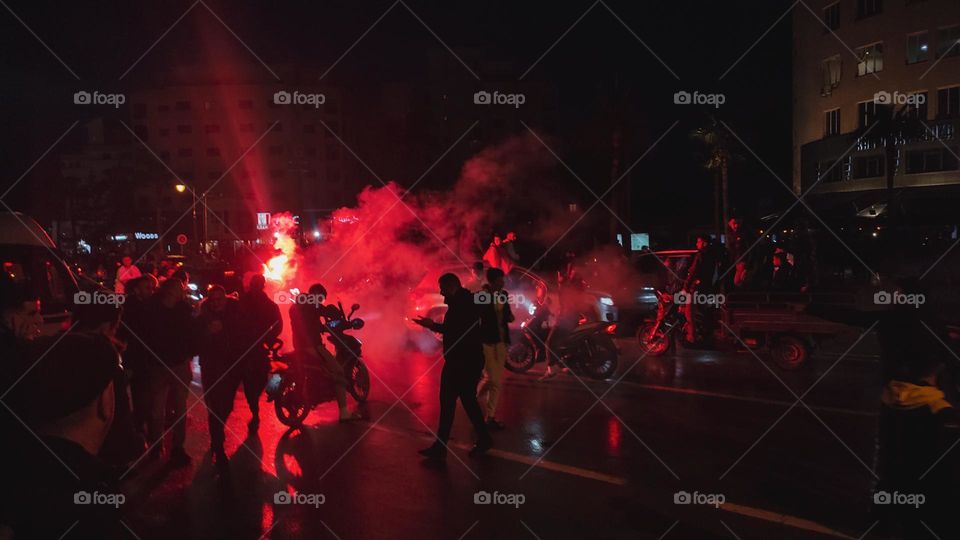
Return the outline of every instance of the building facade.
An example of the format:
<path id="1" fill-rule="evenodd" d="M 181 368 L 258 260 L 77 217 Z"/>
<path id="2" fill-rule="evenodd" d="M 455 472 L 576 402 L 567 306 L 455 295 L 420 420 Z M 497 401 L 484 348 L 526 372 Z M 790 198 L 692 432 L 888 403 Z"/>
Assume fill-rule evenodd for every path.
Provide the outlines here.
<path id="1" fill-rule="evenodd" d="M 809 192 L 818 195 L 883 193 L 892 190 L 919 192 L 959 185 L 960 125 L 960 3 L 955 0 L 820 0 L 809 3 L 810 9 L 794 9 L 793 186 L 797 194 Z"/>

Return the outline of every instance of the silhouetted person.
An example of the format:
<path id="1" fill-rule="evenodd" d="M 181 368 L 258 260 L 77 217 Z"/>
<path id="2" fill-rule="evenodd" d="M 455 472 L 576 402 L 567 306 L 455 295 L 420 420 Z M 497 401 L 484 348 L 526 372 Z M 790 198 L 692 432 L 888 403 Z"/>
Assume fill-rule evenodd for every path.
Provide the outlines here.
<path id="1" fill-rule="evenodd" d="M 138 432 L 145 436 L 150 404 L 149 393 L 149 379 L 148 366 L 152 360 L 152 354 L 146 347 L 142 340 L 148 335 L 153 324 L 150 301 L 157 289 L 158 281 L 153 275 L 146 274 L 138 278 L 132 279 L 126 283 L 126 294 L 121 322 L 116 335 L 126 346 L 122 353 L 124 368 L 130 380 L 130 390 L 134 424 Z"/>
<path id="2" fill-rule="evenodd" d="M 186 402 L 192 377 L 190 360 L 194 352 L 192 309 L 186 301 L 184 283 L 177 279 L 168 279 L 162 283 L 150 303 L 152 322 L 146 335 L 141 337 L 150 353 L 146 370 L 150 389 L 150 416 L 148 422 L 148 441 L 151 445 L 150 458 L 156 459 L 162 456 L 163 437 L 167 420 L 168 404 L 172 409 L 174 423 L 172 430 L 172 443 L 169 453 L 171 465 L 182 466 L 189 464 L 190 458 L 184 449 L 186 433 Z"/>
<path id="3" fill-rule="evenodd" d="M 496 419 L 496 411 L 503 380 L 507 351 L 510 340 L 508 324 L 515 319 L 508 302 L 509 294 L 504 288 L 504 272 L 497 268 L 489 268 L 486 273 L 487 283 L 482 290 L 474 295 L 481 313 L 481 335 L 484 360 L 484 376 L 478 391 L 478 399 L 485 398 L 484 411 L 488 427 L 494 429 L 503 429 L 503 424 Z"/>
<path id="4" fill-rule="evenodd" d="M 246 340 L 260 340 L 255 344 L 247 344 L 252 346 L 244 357 L 242 366 L 243 386 L 245 396 L 252 413 L 251 424 L 256 425 L 259 421 L 259 398 L 265 387 L 270 367 L 267 347 L 271 346 L 279 336 L 283 327 L 282 317 L 278 306 L 264 293 L 265 279 L 261 274 L 255 274 L 250 279 L 247 292 L 240 300 L 240 308 L 245 324 Z"/>
<path id="5" fill-rule="evenodd" d="M 225 437 L 225 422 L 232 411 L 237 390 L 242 380 L 242 357 L 247 341 L 254 339 L 245 336 L 241 311 L 237 300 L 227 296 L 223 286 L 215 285 L 210 287 L 201 307 L 197 321 L 197 340 L 205 404 L 208 409 L 208 424 L 211 440 L 211 452 L 214 463 L 221 472 L 225 471 L 228 463 L 224 447 Z"/>
<path id="6" fill-rule="evenodd" d="M 141 272 L 139 268 L 133 264 L 133 260 L 130 256 L 126 255 L 121 258 L 121 264 L 117 270 L 114 288 L 115 292 L 120 293 L 125 293 L 125 285 L 129 280 L 137 278 L 141 276 Z"/>
<path id="7" fill-rule="evenodd" d="M 793 264 L 789 261 L 785 252 L 782 251 L 773 253 L 772 262 L 773 268 L 770 280 L 770 290 L 777 292 L 799 292 L 800 288 L 800 283 Z"/>
<path id="8" fill-rule="evenodd" d="M 23 359 L 33 366 L 4 399 L 20 420 L 22 433 L 4 433 L 4 443 L 11 451 L 4 461 L 4 487 L 0 496 L 0 538 L 121 538 L 130 536 L 120 522 L 125 497 L 117 491 L 109 468 L 97 458 L 114 418 L 115 396 L 113 381 L 122 374 L 117 352 L 106 336 L 71 333 L 61 337 L 42 338 L 30 346 L 31 352 Z"/>
<path id="9" fill-rule="evenodd" d="M 448 273 L 439 277 L 439 287 L 449 308 L 441 324 L 423 316 L 413 322 L 441 334 L 445 361 L 440 380 L 440 413 L 437 440 L 433 445 L 419 452 L 430 459 L 444 459 L 447 451 L 446 443 L 449 438 L 453 423 L 458 398 L 478 435 L 477 443 L 471 451 L 471 455 L 481 455 L 493 446 L 483 418 L 483 414 L 476 397 L 476 390 L 483 367 L 483 357 L 480 330 L 480 311 L 475 303 L 473 294 L 462 286 L 458 276 Z"/>

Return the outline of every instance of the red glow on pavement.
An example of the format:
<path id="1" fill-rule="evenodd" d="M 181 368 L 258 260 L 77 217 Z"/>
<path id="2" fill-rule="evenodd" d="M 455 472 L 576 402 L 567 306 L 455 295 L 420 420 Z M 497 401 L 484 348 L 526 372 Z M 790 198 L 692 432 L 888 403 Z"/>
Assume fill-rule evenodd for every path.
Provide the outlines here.
<path id="1" fill-rule="evenodd" d="M 615 456 L 619 456 L 621 447 L 621 426 L 616 417 L 612 416 L 608 418 L 607 427 L 607 448 L 608 454 Z"/>

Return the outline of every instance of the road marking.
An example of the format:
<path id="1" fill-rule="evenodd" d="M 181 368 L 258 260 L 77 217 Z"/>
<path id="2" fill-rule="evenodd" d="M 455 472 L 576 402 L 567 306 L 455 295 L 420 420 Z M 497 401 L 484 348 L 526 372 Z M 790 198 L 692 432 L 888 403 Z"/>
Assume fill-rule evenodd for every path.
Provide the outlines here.
<path id="1" fill-rule="evenodd" d="M 718 507 L 726 511 L 744 516 L 780 524 L 797 529 L 814 532 L 838 538 L 857 540 L 852 537 L 813 521 L 783 513 L 732 503 L 726 502 Z M 535 457 L 497 449 L 491 449 L 486 453 L 489 455 L 561 473 L 598 481 L 614 485 L 623 486 L 628 483 L 628 479 L 591 470 L 546 460 L 537 461 Z M 373 429 L 387 433 L 418 439 L 428 442 L 433 438 L 421 435 L 415 431 L 392 428 L 377 423 Z M 462 443 L 448 443 L 448 447 L 469 451 L 472 446 Z"/>

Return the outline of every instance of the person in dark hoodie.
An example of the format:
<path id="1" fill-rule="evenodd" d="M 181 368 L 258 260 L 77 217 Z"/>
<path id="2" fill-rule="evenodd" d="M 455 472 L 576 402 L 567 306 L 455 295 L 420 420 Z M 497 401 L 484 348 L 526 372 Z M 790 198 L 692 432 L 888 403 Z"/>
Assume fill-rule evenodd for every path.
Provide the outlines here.
<path id="1" fill-rule="evenodd" d="M 251 427 L 259 424 L 259 398 L 265 387 L 269 368 L 268 349 L 263 345 L 270 346 L 279 336 L 283 327 L 282 317 L 278 306 L 264 293 L 265 281 L 263 275 L 256 274 L 251 277 L 246 294 L 240 298 L 240 309 L 245 320 L 247 339 L 259 339 L 257 343 L 252 346 L 243 359 L 242 372 L 244 394 L 252 413 Z"/>
<path id="2" fill-rule="evenodd" d="M 875 508 L 887 531 L 907 537 L 928 537 L 927 526 L 941 537 L 956 537 L 957 530 L 949 507 L 955 500 L 956 459 L 950 454 L 951 442 L 957 438 L 957 413 L 937 384 L 942 365 L 937 357 L 926 355 L 916 358 L 901 375 L 889 381 L 883 391 L 879 427 L 877 462 L 878 488 L 874 495 Z"/>
<path id="3" fill-rule="evenodd" d="M 449 438 L 453 423 L 458 398 L 478 435 L 477 443 L 470 453 L 473 457 L 481 455 L 492 447 L 493 442 L 488 432 L 476 395 L 476 390 L 484 364 L 480 336 L 481 315 L 472 293 L 464 288 L 456 275 L 448 273 L 439 278 L 440 290 L 448 306 L 443 322 L 439 323 L 425 317 L 414 319 L 415 323 L 442 335 L 444 362 L 440 383 L 440 415 L 436 441 L 429 447 L 421 450 L 420 454 L 430 459 L 439 460 L 445 459 L 447 451 L 446 443 Z"/>

